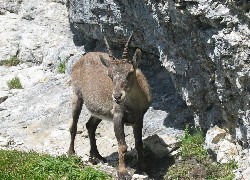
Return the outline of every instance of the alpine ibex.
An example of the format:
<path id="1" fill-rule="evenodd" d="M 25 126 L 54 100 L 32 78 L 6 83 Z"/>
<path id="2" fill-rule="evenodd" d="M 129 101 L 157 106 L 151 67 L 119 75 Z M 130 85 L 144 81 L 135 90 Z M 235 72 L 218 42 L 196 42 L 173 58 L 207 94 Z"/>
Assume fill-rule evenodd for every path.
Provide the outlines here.
<path id="1" fill-rule="evenodd" d="M 138 172 L 145 170 L 146 166 L 144 160 L 142 136 L 143 118 L 151 103 L 152 99 L 150 88 L 146 79 L 142 72 L 137 68 L 141 58 L 141 51 L 137 48 L 132 60 L 128 58 L 128 47 L 131 41 L 133 33 L 131 35 L 126 43 L 122 57 L 122 59 L 116 59 L 113 54 L 105 36 L 104 40 L 108 50 L 108 53 L 96 52 L 89 52 L 73 65 L 71 74 L 73 91 L 72 104 L 72 124 L 70 128 L 71 141 L 68 154 L 75 154 L 74 141 L 77 130 L 77 122 L 84 102 L 91 114 L 90 118 L 86 124 L 90 141 L 90 157 L 99 159 L 105 162 L 107 160 L 100 155 L 96 145 L 95 132 L 98 125 L 102 119 L 113 120 L 115 133 L 118 143 L 119 162 L 118 173 L 119 180 L 130 176 L 126 170 L 124 158 L 127 147 L 125 140 L 124 128 L 124 124 L 128 125 L 132 125 L 135 141 L 135 146 L 138 156 L 137 168 Z"/>

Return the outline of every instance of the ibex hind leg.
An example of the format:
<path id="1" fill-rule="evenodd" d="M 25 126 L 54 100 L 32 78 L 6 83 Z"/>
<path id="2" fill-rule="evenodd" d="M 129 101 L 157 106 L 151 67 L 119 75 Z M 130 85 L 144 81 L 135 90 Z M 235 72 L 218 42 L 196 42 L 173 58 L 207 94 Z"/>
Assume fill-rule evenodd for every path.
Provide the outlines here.
<path id="1" fill-rule="evenodd" d="M 75 153 L 74 146 L 74 142 L 77 130 L 77 125 L 78 121 L 82 108 L 83 102 L 82 98 L 78 97 L 77 94 L 74 93 L 72 97 L 72 120 L 71 125 L 69 129 L 71 137 L 71 140 L 69 149 L 67 153 L 69 155 L 74 155 Z"/>
<path id="2" fill-rule="evenodd" d="M 86 129 L 87 127 L 90 143 L 90 162 L 94 164 L 97 164 L 99 159 L 105 163 L 107 162 L 107 160 L 99 154 L 99 152 L 97 148 L 95 134 L 98 124 L 102 121 L 101 119 L 91 116 L 89 120 L 86 125 Z"/>

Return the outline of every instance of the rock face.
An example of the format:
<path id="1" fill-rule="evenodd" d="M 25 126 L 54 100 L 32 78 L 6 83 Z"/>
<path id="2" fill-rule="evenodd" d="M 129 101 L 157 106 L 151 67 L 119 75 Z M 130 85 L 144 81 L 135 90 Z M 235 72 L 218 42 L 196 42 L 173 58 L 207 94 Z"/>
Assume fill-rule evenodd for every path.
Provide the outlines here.
<path id="1" fill-rule="evenodd" d="M 12 56 L 17 56 L 22 62 L 29 62 L 29 64 L 39 64 L 44 63 L 44 66 L 50 66 L 50 68 L 55 68 L 58 63 L 63 61 L 68 58 L 79 53 L 85 53 L 73 44 L 72 39 L 72 33 L 70 32 L 67 9 L 64 0 L 55 1 L 53 0 L 46 1 L 24 0 L 14 0 L 10 1 L 6 0 L 2 0 L 0 7 L 0 45 L 0 61 L 8 59 Z"/>
<path id="2" fill-rule="evenodd" d="M 171 74 L 172 79 L 176 89 L 182 96 L 192 113 L 194 118 L 195 124 L 205 129 L 208 129 L 216 125 L 226 130 L 240 146 L 237 150 L 244 149 L 249 149 L 250 141 L 250 90 L 250 31 L 249 27 L 250 23 L 250 5 L 249 1 L 225 1 L 183 0 L 179 1 L 168 0 L 154 1 L 150 0 L 144 1 L 127 1 L 109 0 L 101 1 L 75 0 L 68 3 L 70 21 L 74 30 L 75 37 L 82 37 L 96 48 L 100 46 L 102 40 L 102 34 L 105 34 L 111 42 L 112 46 L 119 49 L 131 31 L 135 32 L 132 46 L 139 47 L 144 51 L 151 54 L 155 54 L 162 64 Z M 149 64 L 153 61 L 148 57 L 145 63 Z"/>

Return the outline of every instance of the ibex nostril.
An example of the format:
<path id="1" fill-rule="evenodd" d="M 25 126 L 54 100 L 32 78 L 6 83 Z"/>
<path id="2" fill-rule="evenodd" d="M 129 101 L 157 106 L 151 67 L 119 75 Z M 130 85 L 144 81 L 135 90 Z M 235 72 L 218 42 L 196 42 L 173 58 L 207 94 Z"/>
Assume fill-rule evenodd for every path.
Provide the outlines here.
<path id="1" fill-rule="evenodd" d="M 115 94 L 114 97 L 115 100 L 120 100 L 122 96 L 122 94 L 120 92 L 119 94 Z"/>

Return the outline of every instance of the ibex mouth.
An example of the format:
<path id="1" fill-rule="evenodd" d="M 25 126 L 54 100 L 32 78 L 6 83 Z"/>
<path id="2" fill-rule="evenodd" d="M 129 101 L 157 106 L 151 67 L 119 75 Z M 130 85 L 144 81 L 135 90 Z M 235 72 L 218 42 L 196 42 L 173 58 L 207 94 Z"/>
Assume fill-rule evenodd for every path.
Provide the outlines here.
<path id="1" fill-rule="evenodd" d="M 113 100 L 118 104 L 120 104 L 122 101 L 123 100 Z"/>

